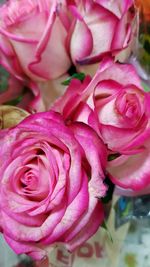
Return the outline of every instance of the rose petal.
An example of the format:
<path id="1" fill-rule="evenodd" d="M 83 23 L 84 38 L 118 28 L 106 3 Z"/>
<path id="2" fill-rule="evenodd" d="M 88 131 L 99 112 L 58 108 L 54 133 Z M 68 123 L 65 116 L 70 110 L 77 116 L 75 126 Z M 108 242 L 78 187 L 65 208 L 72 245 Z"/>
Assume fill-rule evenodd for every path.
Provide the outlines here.
<path id="1" fill-rule="evenodd" d="M 91 198 L 90 201 L 88 213 L 84 215 L 83 216 L 78 224 L 72 230 L 72 232 L 68 233 L 68 237 L 66 239 L 66 244 L 65 244 L 68 250 L 71 251 L 75 250 L 76 248 L 87 240 L 97 231 L 102 222 L 104 218 L 103 208 L 101 203 L 96 200 L 98 199 Z"/>
<path id="2" fill-rule="evenodd" d="M 63 240 L 63 235 L 74 223 L 77 224 L 79 219 L 85 211 L 86 211 L 89 199 L 88 198 L 88 189 L 87 185 L 88 183 L 87 178 L 85 174 L 83 174 L 83 181 L 80 190 L 78 194 L 74 199 L 70 205 L 68 205 L 68 206 L 65 213 L 60 222 L 56 227 L 51 235 L 43 240 L 42 243 L 45 244 L 50 244 L 58 240 L 61 241 Z M 80 202 L 80 206 L 79 208 L 79 204 Z"/>
<path id="3" fill-rule="evenodd" d="M 89 55 L 92 51 L 93 46 L 93 42 L 92 35 L 90 29 L 89 29 L 84 21 L 84 20 L 80 21 L 77 21 L 75 26 L 71 40 L 70 47 L 70 49 L 73 61 L 79 60 Z"/>
<path id="4" fill-rule="evenodd" d="M 6 241 L 14 251 L 18 254 L 26 253 L 27 254 L 31 257 L 32 257 L 36 260 L 40 260 L 44 258 L 46 256 L 46 252 L 34 244 L 26 242 L 27 243 L 21 243 L 16 241 L 12 239 L 6 235 L 4 235 Z"/>
<path id="5" fill-rule="evenodd" d="M 149 167 L 150 161 L 150 153 L 149 148 L 147 148 L 141 153 L 135 155 L 131 155 L 123 164 L 113 167 L 108 168 L 109 174 L 110 172 L 110 177 L 115 184 L 121 187 L 125 188 L 129 188 L 135 191 L 138 191 L 143 189 L 147 187 L 150 183 Z"/>

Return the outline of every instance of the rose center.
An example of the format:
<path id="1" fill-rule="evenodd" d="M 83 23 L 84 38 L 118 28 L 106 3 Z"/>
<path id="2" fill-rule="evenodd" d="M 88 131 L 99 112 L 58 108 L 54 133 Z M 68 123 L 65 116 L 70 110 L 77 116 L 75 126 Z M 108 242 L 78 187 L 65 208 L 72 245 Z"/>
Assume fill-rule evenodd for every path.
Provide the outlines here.
<path id="1" fill-rule="evenodd" d="M 37 188 L 38 184 L 38 180 L 34 174 L 33 175 L 32 171 L 28 171 L 30 172 L 25 173 L 23 177 L 22 176 L 21 181 L 22 187 L 26 190 L 35 190 Z"/>
<path id="2" fill-rule="evenodd" d="M 116 106 L 117 114 L 118 112 L 121 116 L 123 118 L 129 122 L 130 124 L 134 124 L 135 125 L 140 120 L 141 116 L 141 106 L 139 101 L 136 95 L 137 94 L 129 93 L 124 93 L 120 95 L 119 95 L 116 100 Z"/>

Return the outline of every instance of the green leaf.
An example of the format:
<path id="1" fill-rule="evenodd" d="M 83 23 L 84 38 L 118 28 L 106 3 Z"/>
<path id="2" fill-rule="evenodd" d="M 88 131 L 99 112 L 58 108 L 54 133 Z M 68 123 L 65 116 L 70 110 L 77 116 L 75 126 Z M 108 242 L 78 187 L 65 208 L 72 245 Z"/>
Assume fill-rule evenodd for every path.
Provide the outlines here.
<path id="1" fill-rule="evenodd" d="M 140 37 L 140 42 L 143 46 L 144 49 L 149 55 L 150 51 L 150 35 L 148 34 L 141 34 Z"/>
<path id="2" fill-rule="evenodd" d="M 144 68 L 146 70 L 149 72 L 150 68 L 150 35 L 146 34 L 141 34 L 140 36 L 140 40 L 141 46 L 139 50 L 138 57 L 138 61 L 139 59 L 140 63 Z"/>
<path id="3" fill-rule="evenodd" d="M 150 88 L 146 83 L 142 82 L 142 86 L 145 92 L 150 92 Z"/>
<path id="4" fill-rule="evenodd" d="M 102 226 L 101 224 L 101 227 L 105 229 L 111 242 L 113 243 L 113 239 L 111 234 L 109 230 L 105 221 L 104 219 Z"/>
<path id="5" fill-rule="evenodd" d="M 119 157 L 121 155 L 118 153 L 114 153 L 116 154 L 112 154 L 108 155 L 108 161 L 111 161 Z"/>
<path id="6" fill-rule="evenodd" d="M 23 97 L 23 95 L 19 96 L 16 98 L 4 103 L 6 105 L 10 105 L 15 106 L 20 103 Z"/>
<path id="7" fill-rule="evenodd" d="M 83 73 L 76 73 L 74 74 L 66 79 L 66 80 L 62 82 L 62 85 L 66 85 L 65 86 L 70 84 L 71 80 L 73 79 L 77 79 L 81 81 L 83 81 L 85 77 L 85 74 Z"/>
<path id="8" fill-rule="evenodd" d="M 2 67 L 0 65 L 0 93 L 1 93 L 7 90 L 8 86 L 9 73 Z"/>

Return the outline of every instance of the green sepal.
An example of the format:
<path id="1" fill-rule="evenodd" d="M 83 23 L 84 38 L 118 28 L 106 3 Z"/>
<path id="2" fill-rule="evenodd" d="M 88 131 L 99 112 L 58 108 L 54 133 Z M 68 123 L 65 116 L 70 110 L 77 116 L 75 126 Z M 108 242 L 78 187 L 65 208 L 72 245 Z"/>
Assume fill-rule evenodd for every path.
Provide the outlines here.
<path id="1" fill-rule="evenodd" d="M 69 85 L 72 79 L 77 79 L 81 81 L 83 81 L 85 77 L 85 74 L 83 73 L 76 73 L 74 74 L 66 79 L 66 80 L 62 82 L 62 85 L 66 85 L 65 86 Z"/>

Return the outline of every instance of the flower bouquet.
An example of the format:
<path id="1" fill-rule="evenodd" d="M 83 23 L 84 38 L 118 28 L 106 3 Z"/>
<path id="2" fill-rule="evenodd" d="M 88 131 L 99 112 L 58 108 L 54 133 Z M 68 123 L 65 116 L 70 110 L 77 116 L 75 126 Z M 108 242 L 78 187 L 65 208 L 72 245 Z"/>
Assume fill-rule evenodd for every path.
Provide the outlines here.
<path id="1" fill-rule="evenodd" d="M 74 251 L 96 233 L 100 227 L 104 227 L 109 211 L 107 203 L 111 200 L 114 188 L 119 195 L 132 196 L 150 194 L 150 173 L 149 169 L 150 161 L 150 94 L 144 90 L 141 80 L 135 67 L 129 63 L 129 59 L 137 44 L 138 36 L 138 10 L 134 4 L 133 0 L 39 0 L 9 0 L 0 5 L 0 61 L 1 67 L 0 116 L 0 230 L 9 246 L 18 254 L 25 254 L 38 261 L 43 260 L 49 254 L 51 249 L 61 244 L 70 252 Z"/>

